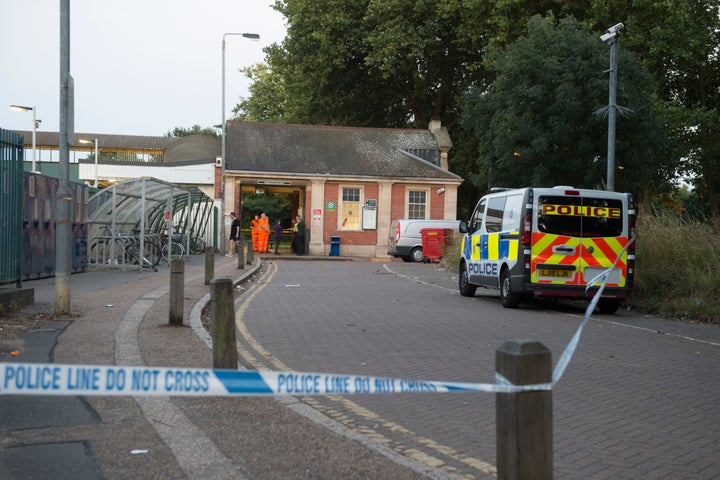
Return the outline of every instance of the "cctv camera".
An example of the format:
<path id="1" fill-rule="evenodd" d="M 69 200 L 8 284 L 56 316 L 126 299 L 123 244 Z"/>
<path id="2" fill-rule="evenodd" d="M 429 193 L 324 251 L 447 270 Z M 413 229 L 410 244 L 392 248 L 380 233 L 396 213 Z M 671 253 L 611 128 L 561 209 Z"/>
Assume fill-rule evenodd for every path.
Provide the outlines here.
<path id="1" fill-rule="evenodd" d="M 620 30 L 624 28 L 624 24 L 623 23 L 619 23 L 611 27 L 607 30 L 609 34 L 610 33 L 616 33 L 620 31 Z"/>

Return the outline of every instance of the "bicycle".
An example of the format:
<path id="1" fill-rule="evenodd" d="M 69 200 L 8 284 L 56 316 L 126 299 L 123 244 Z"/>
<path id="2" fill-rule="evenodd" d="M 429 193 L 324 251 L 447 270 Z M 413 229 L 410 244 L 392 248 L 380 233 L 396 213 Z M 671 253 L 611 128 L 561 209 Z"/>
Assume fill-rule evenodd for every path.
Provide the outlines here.
<path id="1" fill-rule="evenodd" d="M 201 254 L 205 253 L 206 248 L 206 244 L 205 240 L 197 236 L 190 238 L 189 246 L 191 254 Z"/>
<path id="2" fill-rule="evenodd" d="M 148 238 L 144 238 L 142 244 L 143 246 L 142 253 L 140 247 L 141 243 L 139 234 L 139 230 L 134 230 L 132 235 L 125 233 L 115 233 L 109 226 L 105 225 L 104 228 L 110 235 L 96 237 L 89 250 L 90 263 L 112 265 L 123 265 L 132 264 L 141 266 L 141 268 L 150 268 L 157 272 L 157 266 L 160 260 L 160 251 L 159 246 Z"/>
<path id="3" fill-rule="evenodd" d="M 164 261 L 169 263 L 172 259 L 180 259 L 184 258 L 185 254 L 185 249 L 182 244 L 175 241 L 175 235 L 173 235 L 173 240 L 170 240 L 167 234 L 161 234 L 160 237 L 161 242 L 160 246 L 160 250 L 161 256 Z"/>
<path id="4" fill-rule="evenodd" d="M 193 255 L 205 253 L 206 243 L 204 239 L 199 236 L 193 236 L 194 231 L 191 227 L 183 233 L 180 226 L 175 226 L 173 237 L 173 241 L 182 245 L 187 254 L 193 254 Z"/>

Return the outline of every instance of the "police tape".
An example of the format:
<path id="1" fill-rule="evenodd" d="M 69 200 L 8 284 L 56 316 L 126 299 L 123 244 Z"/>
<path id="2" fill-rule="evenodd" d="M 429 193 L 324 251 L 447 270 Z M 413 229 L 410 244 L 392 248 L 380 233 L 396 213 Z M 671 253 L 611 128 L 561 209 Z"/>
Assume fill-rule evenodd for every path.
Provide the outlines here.
<path id="1" fill-rule="evenodd" d="M 434 392 L 511 392 L 549 389 L 551 385 L 534 385 L 518 386 L 503 384 L 492 384 L 425 381 L 369 376 L 292 372 L 221 370 L 184 368 L 100 366 L 59 364 L 23 363 L 0 363 L 0 394 L 9 395 L 135 396 L 229 396 L 282 395 L 333 395 Z"/>
<path id="2" fill-rule="evenodd" d="M 470 392 L 509 393 L 551 390 L 561 378 L 575 351 L 582 333 L 603 291 L 609 275 L 624 252 L 635 240 L 634 236 L 619 254 L 612 266 L 588 282 L 588 289 L 599 282 L 600 286 L 587 308 L 581 323 L 563 352 L 553 372 L 551 382 L 531 385 L 514 385 L 501 375 L 496 373 L 496 384 L 413 380 L 383 377 L 320 373 L 252 371 L 186 368 L 74 365 L 69 364 L 0 362 L 0 395 L 60 395 L 83 396 L 246 396 L 269 395 L 334 395 L 439 392 L 452 393 Z"/>

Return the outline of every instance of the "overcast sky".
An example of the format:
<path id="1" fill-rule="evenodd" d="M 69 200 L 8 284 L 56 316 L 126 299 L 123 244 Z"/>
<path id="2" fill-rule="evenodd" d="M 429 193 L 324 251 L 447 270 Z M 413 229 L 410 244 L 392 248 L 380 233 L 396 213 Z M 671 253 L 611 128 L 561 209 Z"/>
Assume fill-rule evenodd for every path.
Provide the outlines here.
<path id="1" fill-rule="evenodd" d="M 204 128 L 221 124 L 222 76 L 222 38 L 225 33 L 259 33 L 260 41 L 254 41 L 240 37 L 226 37 L 226 113 L 228 117 L 241 96 L 247 97 L 249 81 L 238 70 L 264 60 L 263 48 L 273 43 L 281 43 L 285 35 L 284 17 L 271 8 L 272 0 L 70 0 L 70 72 L 74 79 L 75 133 L 93 133 L 160 136 L 177 127 L 190 127 L 197 124 Z M 59 0 L 0 0 L 1 19 L 0 40 L 3 50 L 0 77 L 0 128 L 11 130 L 32 130 L 32 113 L 11 111 L 8 105 L 15 104 L 37 107 L 37 118 L 43 120 L 37 131 L 59 131 Z"/>

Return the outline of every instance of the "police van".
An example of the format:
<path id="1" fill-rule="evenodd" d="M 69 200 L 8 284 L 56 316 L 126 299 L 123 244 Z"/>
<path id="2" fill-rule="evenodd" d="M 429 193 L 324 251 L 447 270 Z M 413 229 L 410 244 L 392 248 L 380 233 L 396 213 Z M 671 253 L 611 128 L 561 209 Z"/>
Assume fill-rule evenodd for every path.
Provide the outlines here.
<path id="1" fill-rule="evenodd" d="M 606 191 L 579 189 L 564 186 L 549 188 L 493 189 L 479 200 L 469 222 L 461 221 L 460 232 L 464 234 L 459 269 L 459 289 L 462 296 L 474 296 L 477 287 L 499 289 L 501 302 L 506 308 L 515 308 L 523 298 L 552 298 L 589 299 L 598 291 L 599 282 L 586 289 L 586 285 L 598 275 L 614 265 L 597 306 L 602 313 L 614 313 L 630 294 L 633 282 L 635 256 L 634 243 L 630 241 L 634 236 L 636 212 L 631 194 Z"/>

